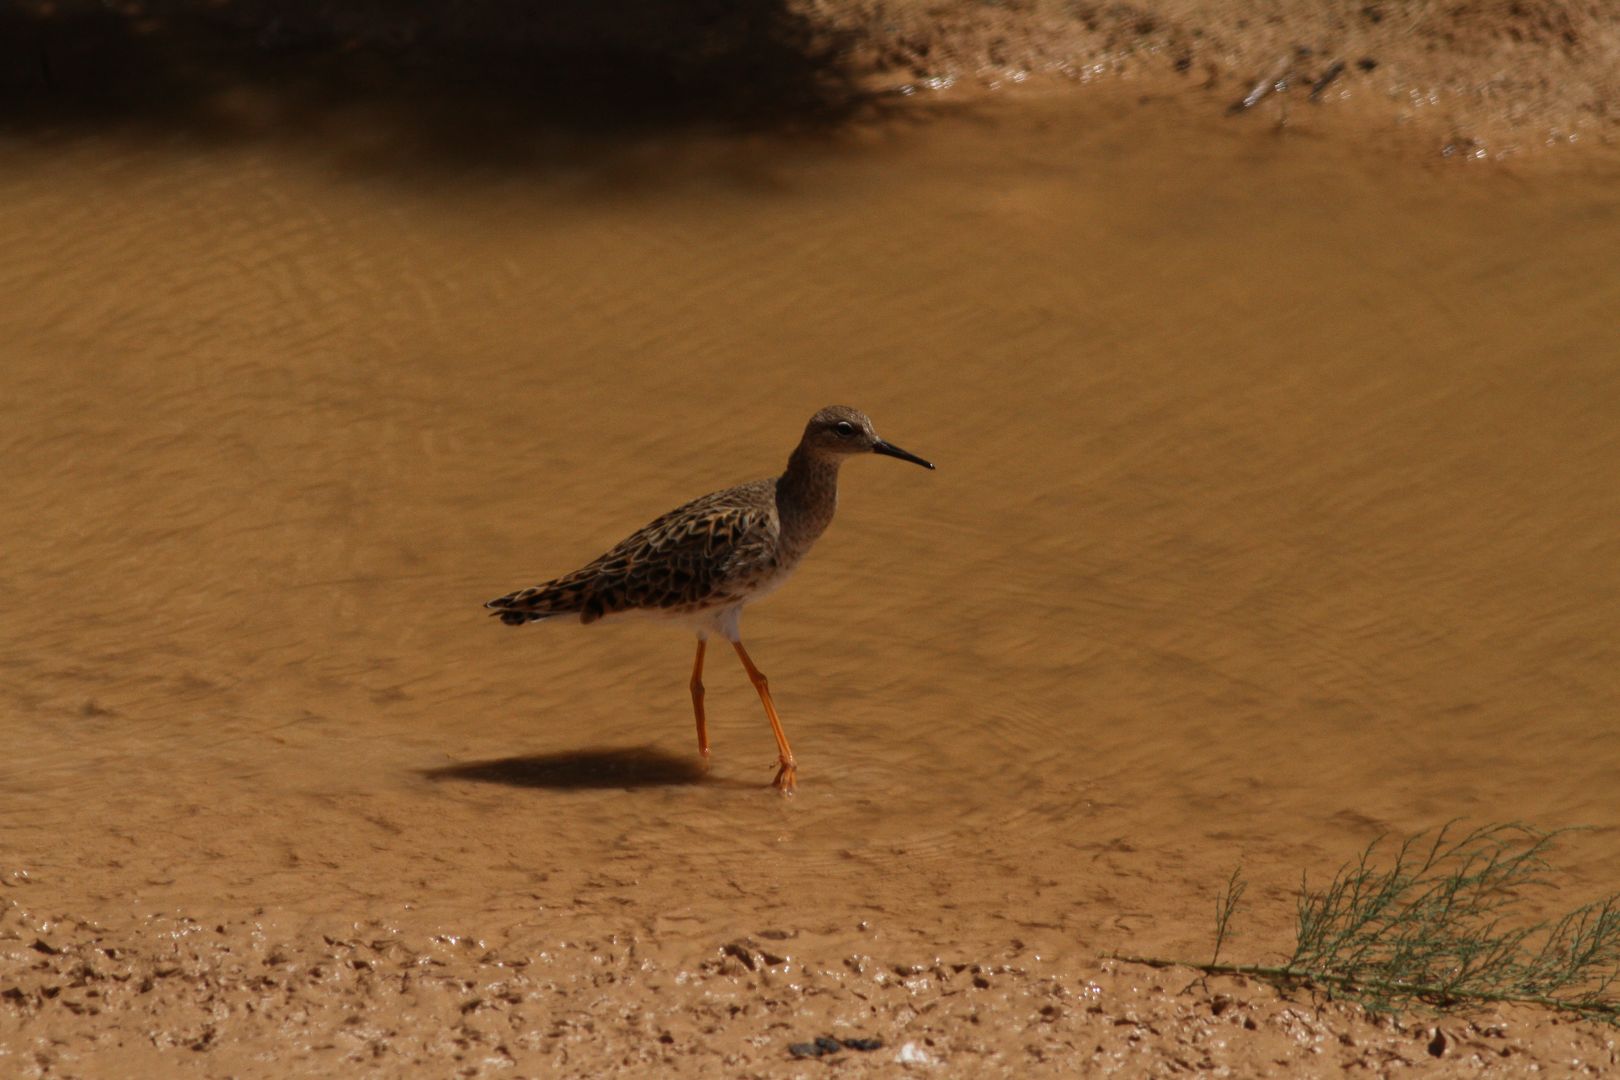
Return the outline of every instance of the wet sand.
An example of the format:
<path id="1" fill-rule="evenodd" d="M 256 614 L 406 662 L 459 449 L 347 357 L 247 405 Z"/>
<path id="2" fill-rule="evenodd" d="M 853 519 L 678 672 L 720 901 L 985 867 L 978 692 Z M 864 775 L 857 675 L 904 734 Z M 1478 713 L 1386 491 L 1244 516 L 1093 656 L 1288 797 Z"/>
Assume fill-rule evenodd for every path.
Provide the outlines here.
<path id="1" fill-rule="evenodd" d="M 1558 904 L 1611 892 L 1620 876 L 1620 645 L 1619 212 L 1611 174 L 1418 169 L 1307 134 L 1214 125 L 1176 99 L 1126 111 L 1088 97 L 968 105 L 926 124 L 872 122 L 811 138 L 685 133 L 606 144 L 583 139 L 520 169 L 377 171 L 302 141 L 213 145 L 106 134 L 14 148 L 0 174 L 3 592 L 0 663 L 0 1071 L 21 1075 L 646 1074 L 800 1075 L 785 1046 L 826 1032 L 884 1039 L 845 1067 L 886 1072 L 908 1042 L 954 1074 L 1057 1075 L 1084 1063 L 1136 1073 L 1219 1066 L 1247 1076 L 1434 1061 L 1432 1021 L 1380 1026 L 1333 1005 L 1103 961 L 1109 951 L 1207 956 L 1215 894 L 1239 862 L 1254 884 L 1229 957 L 1266 961 L 1285 946 L 1298 875 L 1326 876 L 1377 834 L 1504 819 L 1595 827 L 1562 845 Z M 658 625 L 505 628 L 483 616 L 481 600 L 576 565 L 679 500 L 779 469 L 811 410 L 838 400 L 868 409 L 886 437 L 938 462 L 934 475 L 878 458 L 846 468 L 840 517 L 793 583 L 744 619 L 802 763 L 795 799 L 770 792 L 775 747 L 743 673 L 716 656 L 708 677 L 713 770 L 695 771 L 686 637 Z M 1615 1067 L 1612 1032 L 1509 1010 L 1445 1023 L 1439 1054 L 1456 1074 Z"/>

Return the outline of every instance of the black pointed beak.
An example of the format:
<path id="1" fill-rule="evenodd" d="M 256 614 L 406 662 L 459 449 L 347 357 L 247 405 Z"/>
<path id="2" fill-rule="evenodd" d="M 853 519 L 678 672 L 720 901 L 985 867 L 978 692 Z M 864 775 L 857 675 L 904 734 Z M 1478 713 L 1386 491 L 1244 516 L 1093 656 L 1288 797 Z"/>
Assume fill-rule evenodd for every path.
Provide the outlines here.
<path id="1" fill-rule="evenodd" d="M 880 439 L 875 441 L 873 448 L 874 453 L 890 456 L 919 465 L 931 470 L 935 468 L 934 464 Z"/>

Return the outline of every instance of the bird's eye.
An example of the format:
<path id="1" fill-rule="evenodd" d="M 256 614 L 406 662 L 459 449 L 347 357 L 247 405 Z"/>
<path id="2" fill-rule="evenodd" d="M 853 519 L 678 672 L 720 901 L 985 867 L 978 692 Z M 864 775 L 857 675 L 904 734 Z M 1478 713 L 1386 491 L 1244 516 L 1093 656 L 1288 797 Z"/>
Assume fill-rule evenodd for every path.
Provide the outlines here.
<path id="1" fill-rule="evenodd" d="M 848 438 L 853 436 L 856 430 L 853 424 L 847 421 L 840 421 L 834 427 L 835 432 L 842 438 Z"/>

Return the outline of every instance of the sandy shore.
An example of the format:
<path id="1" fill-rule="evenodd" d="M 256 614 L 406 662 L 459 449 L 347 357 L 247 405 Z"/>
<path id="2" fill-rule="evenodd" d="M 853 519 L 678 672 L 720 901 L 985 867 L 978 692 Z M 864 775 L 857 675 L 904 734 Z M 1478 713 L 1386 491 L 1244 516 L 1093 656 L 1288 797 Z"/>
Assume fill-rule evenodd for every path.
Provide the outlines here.
<path id="1" fill-rule="evenodd" d="M 136 119 L 224 133 L 269 125 L 297 131 L 310 115 L 369 99 L 424 127 L 440 147 L 534 124 L 593 128 L 697 121 L 774 128 L 841 122 L 898 94 L 925 100 L 1122 83 L 1148 95 L 1176 94 L 1198 103 L 1210 122 L 1309 126 L 1330 114 L 1338 131 L 1459 159 L 1524 157 L 1573 146 L 1614 148 L 1620 117 L 1620 12 L 1598 0 L 1475 0 L 1457 4 L 1192 0 L 1113 4 L 1028 0 L 998 4 L 849 3 L 842 0 L 755 0 L 673 6 L 646 0 L 611 6 L 569 1 L 537 9 L 507 0 L 418 5 L 320 0 L 132 0 L 122 4 L 26 0 L 0 18 L 0 90 L 10 97 L 9 124 L 47 127 Z"/>
<path id="2" fill-rule="evenodd" d="M 404 932 L 394 919 L 288 927 L 267 916 L 212 925 L 166 915 L 124 928 L 30 914 L 12 898 L 28 892 L 15 884 L 0 908 L 0 1062 L 13 1077 L 447 1075 L 472 1077 L 731 1076 L 881 1075 L 1066 1076 L 1076 1075 L 1273 1077 L 1405 1074 L 1469 1077 L 1605 1076 L 1620 1065 L 1615 1031 L 1512 1008 L 1443 1019 L 1375 1020 L 1357 1009 L 1302 995 L 1287 999 L 1243 979 L 1209 978 L 1106 961 L 1054 963 L 1017 946 L 982 951 L 943 941 L 933 955 L 887 944 L 871 927 L 863 947 L 849 952 L 817 932 L 747 935 L 684 955 L 662 948 L 655 935 L 601 933 L 540 948 L 514 927 L 476 938 Z M 818 1038 L 879 1041 L 876 1049 L 836 1051 L 808 1060 L 800 1056 Z"/>
<path id="3" fill-rule="evenodd" d="M 923 88 L 954 84 L 998 88 L 1045 82 L 1105 83 L 1122 77 L 1155 91 L 1188 91 L 1204 99 L 1211 120 L 1245 111 L 1245 123 L 1298 124 L 1314 111 L 1336 111 L 1356 119 L 1365 135 L 1380 141 L 1409 139 L 1422 152 L 1481 158 L 1519 155 L 1586 142 L 1612 148 L 1620 120 L 1620 11 L 1598 2 L 1365 3 L 1360 0 L 1234 4 L 1213 0 L 1119 5 L 1031 1 L 1023 3 L 937 7 L 901 4 L 853 12 L 835 1 L 816 5 L 829 24 L 846 27 L 860 44 L 864 67 L 878 77 L 906 71 Z M 1281 90 L 1262 102 L 1267 87 Z"/>

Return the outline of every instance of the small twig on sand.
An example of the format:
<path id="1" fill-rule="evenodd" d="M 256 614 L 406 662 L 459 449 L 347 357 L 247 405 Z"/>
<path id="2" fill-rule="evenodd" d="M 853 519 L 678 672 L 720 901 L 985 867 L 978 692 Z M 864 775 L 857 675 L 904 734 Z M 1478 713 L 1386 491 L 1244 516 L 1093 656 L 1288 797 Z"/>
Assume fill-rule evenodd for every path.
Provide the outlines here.
<path id="1" fill-rule="evenodd" d="M 1230 116 L 1251 108 L 1269 94 L 1286 90 L 1289 76 L 1295 65 L 1299 50 L 1291 49 L 1276 61 L 1271 70 L 1255 84 L 1244 97 L 1230 106 L 1227 111 Z"/>
<path id="2" fill-rule="evenodd" d="M 1313 102 L 1318 101 L 1323 92 L 1343 73 L 1346 67 L 1346 62 L 1341 59 L 1335 61 L 1312 85 L 1309 100 Z"/>

